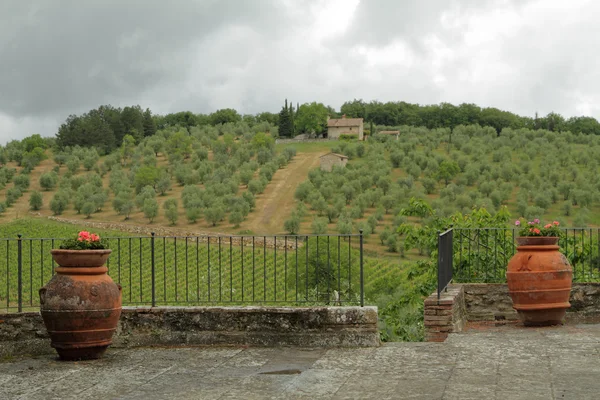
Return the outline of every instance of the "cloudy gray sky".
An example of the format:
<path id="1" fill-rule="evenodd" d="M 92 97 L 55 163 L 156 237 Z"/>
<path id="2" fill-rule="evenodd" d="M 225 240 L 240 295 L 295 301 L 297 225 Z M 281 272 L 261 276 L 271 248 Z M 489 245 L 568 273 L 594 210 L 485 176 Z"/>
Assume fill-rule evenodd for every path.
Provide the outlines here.
<path id="1" fill-rule="evenodd" d="M 421 104 L 470 102 L 483 106 L 492 106 L 526 115 L 555 111 L 565 116 L 586 115 L 600 118 L 600 26 L 595 19 L 600 11 L 600 2 L 578 0 L 189 0 L 4 0 L 0 1 L 0 144 L 36 133 L 52 137 L 68 115 L 81 113 L 105 103 L 120 106 L 139 104 L 161 114 L 185 110 L 203 114 L 229 106 L 243 113 L 278 112 L 285 97 L 299 103 L 317 101 L 339 108 L 344 101 L 355 99 L 390 101 L 402 100 Z"/>

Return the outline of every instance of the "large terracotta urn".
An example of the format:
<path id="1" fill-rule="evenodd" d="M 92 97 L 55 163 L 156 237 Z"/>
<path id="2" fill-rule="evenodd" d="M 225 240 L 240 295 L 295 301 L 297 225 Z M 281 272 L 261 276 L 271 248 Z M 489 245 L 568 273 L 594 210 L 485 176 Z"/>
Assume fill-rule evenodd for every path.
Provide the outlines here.
<path id="1" fill-rule="evenodd" d="M 121 288 L 107 274 L 108 269 L 104 265 L 112 250 L 73 250 L 53 249 L 50 254 L 58 265 L 55 269 L 56 273 L 46 285 L 39 290 L 42 316 L 51 339 L 51 345 L 58 353 L 61 359 L 68 360 L 93 359 L 101 357 L 105 350 L 112 342 L 112 337 L 117 327 L 121 312 Z"/>
<path id="2" fill-rule="evenodd" d="M 570 305 L 569 301 L 572 282 L 572 268 L 567 258 L 559 252 L 558 237 L 521 237 L 517 239 L 517 252 L 509 261 L 506 275 L 509 292 L 512 299 L 514 308 L 525 325 L 529 326 L 552 325 L 561 324 Z"/>

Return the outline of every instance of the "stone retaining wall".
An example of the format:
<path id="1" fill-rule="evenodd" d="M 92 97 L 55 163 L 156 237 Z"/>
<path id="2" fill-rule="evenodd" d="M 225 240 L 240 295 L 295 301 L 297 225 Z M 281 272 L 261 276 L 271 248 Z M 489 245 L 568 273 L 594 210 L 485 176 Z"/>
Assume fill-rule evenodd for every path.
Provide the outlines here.
<path id="1" fill-rule="evenodd" d="M 463 328 L 464 324 L 470 321 L 491 321 L 518 320 L 517 312 L 512 308 L 512 302 L 506 284 L 455 284 L 449 286 L 448 291 L 443 293 L 438 303 L 437 293 L 434 293 L 425 300 L 424 309 L 425 341 L 444 341 L 449 333 L 460 332 Z M 600 283 L 573 283 L 570 299 L 571 308 L 567 310 L 566 321 L 600 321 Z"/>
<path id="2" fill-rule="evenodd" d="M 280 307 L 124 307 L 112 348 L 146 346 L 223 345 L 327 347 L 371 347 L 380 345 L 376 307 L 308 307 L 302 308 Z M 39 312 L 0 315 L 0 358 L 18 355 L 31 355 L 53 353 L 48 335 Z"/>
<path id="3" fill-rule="evenodd" d="M 512 307 L 512 301 L 508 292 L 508 288 L 506 284 L 464 284 L 464 295 L 465 307 L 468 321 L 516 320 L 518 317 L 517 313 Z M 595 319 L 600 318 L 600 283 L 573 283 L 570 298 L 571 307 L 567 311 L 567 320 L 578 320 Z"/>

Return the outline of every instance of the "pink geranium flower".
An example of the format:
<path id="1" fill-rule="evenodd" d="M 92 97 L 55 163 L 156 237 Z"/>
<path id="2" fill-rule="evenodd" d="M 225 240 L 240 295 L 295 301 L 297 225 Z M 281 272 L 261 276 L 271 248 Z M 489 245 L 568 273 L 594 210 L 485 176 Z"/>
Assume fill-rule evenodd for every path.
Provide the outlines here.
<path id="1" fill-rule="evenodd" d="M 87 231 L 80 231 L 78 235 L 78 239 L 88 241 L 90 240 L 90 233 Z"/>

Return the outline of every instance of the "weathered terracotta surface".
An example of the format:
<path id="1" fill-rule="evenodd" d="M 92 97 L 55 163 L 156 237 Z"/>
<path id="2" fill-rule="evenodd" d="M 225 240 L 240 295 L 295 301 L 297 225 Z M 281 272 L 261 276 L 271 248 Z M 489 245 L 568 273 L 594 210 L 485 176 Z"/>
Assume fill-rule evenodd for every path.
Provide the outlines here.
<path id="1" fill-rule="evenodd" d="M 60 267 L 99 267 L 104 265 L 108 259 L 111 253 L 111 249 L 101 250 L 71 250 L 55 249 L 50 251 L 54 260 Z"/>
<path id="2" fill-rule="evenodd" d="M 547 325 L 560 324 L 565 317 L 566 309 L 570 307 L 569 299 L 572 282 L 572 269 L 566 257 L 559 252 L 558 238 L 538 237 L 530 238 L 517 238 L 517 252 L 508 263 L 506 276 L 510 295 L 513 302 L 513 307 L 518 313 L 525 325 Z"/>
<path id="3" fill-rule="evenodd" d="M 55 268 L 56 273 L 47 285 L 40 290 L 41 314 L 51 339 L 51 344 L 57 351 L 61 359 L 69 360 L 99 358 L 112 342 L 112 337 L 116 329 L 121 312 L 121 289 L 107 274 L 108 269 L 103 265 L 110 254 L 111 250 L 52 250 L 52 254 L 59 267 Z"/>

